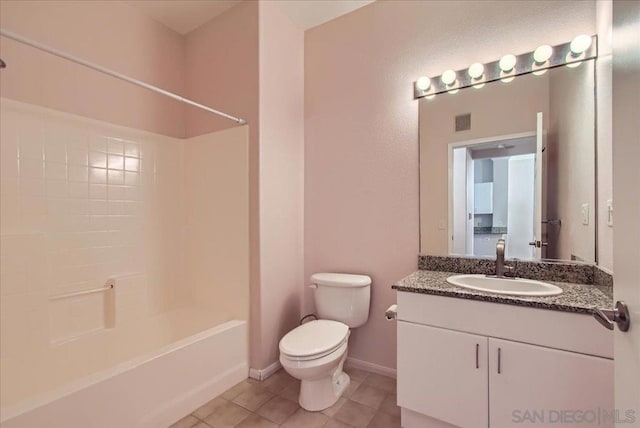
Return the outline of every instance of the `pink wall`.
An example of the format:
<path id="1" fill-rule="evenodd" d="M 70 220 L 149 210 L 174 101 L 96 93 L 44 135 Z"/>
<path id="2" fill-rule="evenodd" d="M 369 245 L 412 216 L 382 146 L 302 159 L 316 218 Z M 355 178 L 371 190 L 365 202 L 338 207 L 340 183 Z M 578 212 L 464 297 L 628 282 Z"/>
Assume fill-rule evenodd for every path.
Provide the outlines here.
<path id="1" fill-rule="evenodd" d="M 395 292 L 389 288 L 392 283 L 415 269 L 419 243 L 418 186 L 418 102 L 412 99 L 412 81 L 422 75 L 437 75 L 447 68 L 460 69 L 476 61 L 483 62 L 494 60 L 509 52 L 528 50 L 544 43 L 555 44 L 569 40 L 577 34 L 594 32 L 595 10 L 593 2 L 552 1 L 528 2 L 513 1 L 453 2 L 379 1 L 306 32 L 305 37 L 305 278 L 316 271 L 340 271 L 370 274 L 373 280 L 370 321 L 354 332 L 350 341 L 350 356 L 386 367 L 395 367 L 395 323 L 384 322 L 383 310 L 395 301 Z M 311 294 L 306 292 L 305 309 L 312 306 Z"/>
<path id="2" fill-rule="evenodd" d="M 2 1 L 0 8 L 1 27 L 133 77 L 181 94 L 184 89 L 184 70 L 183 37 L 144 15 L 135 8 L 123 2 L 102 1 Z M 2 96 L 13 99 L 109 122 L 177 137 L 185 136 L 184 109 L 181 104 L 121 81 L 6 39 L 2 37 L 0 46 L 2 57 L 9 66 L 0 73 Z"/>
<path id="3" fill-rule="evenodd" d="M 251 367 L 255 366 L 260 357 L 260 315 L 261 303 L 260 299 L 259 194 L 259 121 L 258 88 L 259 59 L 258 48 L 258 2 L 243 2 L 186 35 L 186 95 L 204 104 L 214 105 L 218 109 L 247 120 L 249 128 L 249 198 L 251 311 L 250 325 L 251 357 Z M 191 137 L 208 132 L 215 131 L 234 126 L 233 122 L 208 115 L 188 107 L 186 122 L 187 126 L 187 135 Z"/>
<path id="4" fill-rule="evenodd" d="M 244 118 L 251 127 L 257 127 L 258 115 L 258 2 L 244 2 L 220 15 L 185 36 L 185 90 L 186 96 L 232 115 Z M 189 137 L 236 126 L 234 122 L 188 106 L 186 118 L 186 132 Z M 257 146 L 257 133 L 252 133 L 251 140 L 256 143 L 251 146 Z"/>
<path id="5" fill-rule="evenodd" d="M 303 190 L 303 53 L 304 45 L 303 32 L 282 14 L 276 2 L 243 2 L 186 36 L 186 95 L 196 100 L 247 119 L 250 129 L 250 163 L 251 293 L 250 366 L 255 369 L 263 369 L 278 360 L 278 344 L 281 337 L 298 323 L 300 311 L 303 258 L 302 254 Z M 235 125 L 189 108 L 187 115 L 187 135 L 191 136 Z"/>
<path id="6" fill-rule="evenodd" d="M 281 337 L 299 324 L 303 277 L 303 223 L 304 99 L 304 33 L 285 16 L 276 2 L 260 2 L 260 230 L 260 346 L 252 342 L 252 368 L 264 368 L 279 360 L 278 344 Z"/>

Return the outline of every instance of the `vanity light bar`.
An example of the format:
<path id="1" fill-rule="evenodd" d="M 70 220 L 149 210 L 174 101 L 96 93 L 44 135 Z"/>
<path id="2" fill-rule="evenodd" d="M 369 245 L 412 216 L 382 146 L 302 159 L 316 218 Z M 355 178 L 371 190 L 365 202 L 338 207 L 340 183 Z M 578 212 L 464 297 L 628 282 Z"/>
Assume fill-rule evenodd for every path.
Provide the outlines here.
<path id="1" fill-rule="evenodd" d="M 426 97 L 448 92 L 453 93 L 460 89 L 470 87 L 481 87 L 486 83 L 501 80 L 508 82 L 516 76 L 532 73 L 537 74 L 542 74 L 548 69 L 566 65 L 571 66 L 577 66 L 581 62 L 592 59 L 597 58 L 597 35 L 589 36 L 582 35 L 576 37 L 573 41 L 554 46 L 542 45 L 534 51 L 518 55 L 506 55 L 500 60 L 484 64 L 474 63 L 471 67 L 460 70 L 447 70 L 441 75 L 430 78 L 423 76 L 414 82 L 414 99 Z M 512 65 L 512 69 L 504 72 L 501 68 L 501 62 L 504 69 Z M 515 65 L 512 64 L 515 58 Z"/>

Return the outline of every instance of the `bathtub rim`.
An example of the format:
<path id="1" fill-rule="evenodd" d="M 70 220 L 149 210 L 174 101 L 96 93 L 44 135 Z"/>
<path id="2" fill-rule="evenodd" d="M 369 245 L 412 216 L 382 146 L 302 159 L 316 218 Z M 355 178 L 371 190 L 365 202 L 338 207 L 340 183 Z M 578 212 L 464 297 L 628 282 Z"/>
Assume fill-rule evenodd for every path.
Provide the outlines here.
<path id="1" fill-rule="evenodd" d="M 132 359 L 117 364 L 111 367 L 80 378 L 67 383 L 53 390 L 37 395 L 5 408 L 0 408 L 0 424 L 38 408 L 49 404 L 113 377 L 134 369 L 144 364 L 186 347 L 221 332 L 247 324 L 247 320 L 230 320 L 163 346 L 154 351 L 150 351 Z"/>

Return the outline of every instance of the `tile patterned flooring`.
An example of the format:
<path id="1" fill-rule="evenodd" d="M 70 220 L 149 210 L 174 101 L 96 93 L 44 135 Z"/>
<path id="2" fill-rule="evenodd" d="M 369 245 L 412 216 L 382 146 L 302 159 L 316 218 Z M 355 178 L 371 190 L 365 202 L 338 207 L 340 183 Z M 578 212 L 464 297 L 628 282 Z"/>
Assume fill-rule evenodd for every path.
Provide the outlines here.
<path id="1" fill-rule="evenodd" d="M 396 379 L 353 368 L 344 369 L 351 376 L 351 385 L 335 405 L 320 412 L 307 412 L 297 404 L 300 382 L 290 376 L 282 369 L 263 382 L 247 379 L 205 404 L 168 428 L 364 428 L 400 428 L 400 410 L 396 403 Z"/>

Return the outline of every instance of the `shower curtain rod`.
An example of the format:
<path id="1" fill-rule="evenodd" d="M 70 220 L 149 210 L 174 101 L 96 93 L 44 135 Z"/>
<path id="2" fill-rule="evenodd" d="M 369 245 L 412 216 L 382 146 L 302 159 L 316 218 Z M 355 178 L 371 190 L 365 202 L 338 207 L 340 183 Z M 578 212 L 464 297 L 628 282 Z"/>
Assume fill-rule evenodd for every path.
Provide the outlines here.
<path id="1" fill-rule="evenodd" d="M 230 115 L 176 94 L 139 80 L 135 79 L 123 74 L 64 52 L 59 50 L 29 39 L 15 33 L 0 28 L 0 35 L 51 54 L 58 57 L 63 58 L 78 64 L 141 87 L 181 102 L 234 121 L 241 125 L 246 124 L 246 120 Z"/>

